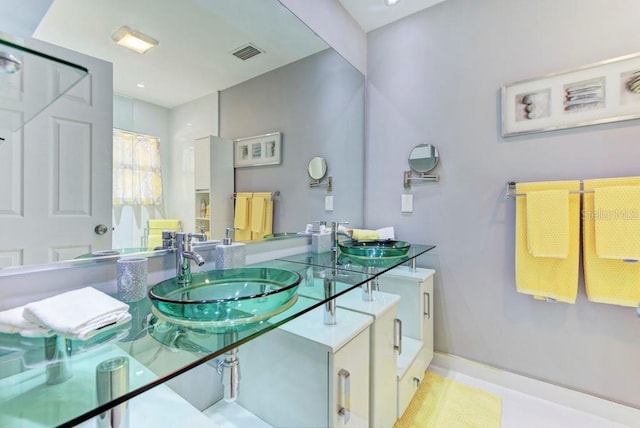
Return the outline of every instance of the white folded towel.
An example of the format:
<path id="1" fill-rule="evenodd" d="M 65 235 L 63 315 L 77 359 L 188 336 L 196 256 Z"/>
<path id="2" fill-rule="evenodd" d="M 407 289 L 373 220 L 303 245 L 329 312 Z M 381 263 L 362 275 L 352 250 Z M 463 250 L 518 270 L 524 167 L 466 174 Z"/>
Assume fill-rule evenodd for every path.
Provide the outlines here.
<path id="1" fill-rule="evenodd" d="M 17 333 L 24 337 L 46 337 L 55 334 L 49 329 L 27 320 L 23 316 L 23 312 L 24 306 L 18 307 L 0 312 L 0 333 L 16 334 Z"/>
<path id="2" fill-rule="evenodd" d="M 47 327 L 68 338 L 84 340 L 110 328 L 122 325 L 130 320 L 131 316 L 128 312 L 129 306 L 91 287 L 86 287 L 25 305 L 23 316 L 28 320 Z"/>
<path id="3" fill-rule="evenodd" d="M 379 234 L 379 239 L 385 240 L 388 239 L 395 239 L 395 235 L 394 228 L 392 227 L 383 227 L 385 228 L 376 229 Z"/>

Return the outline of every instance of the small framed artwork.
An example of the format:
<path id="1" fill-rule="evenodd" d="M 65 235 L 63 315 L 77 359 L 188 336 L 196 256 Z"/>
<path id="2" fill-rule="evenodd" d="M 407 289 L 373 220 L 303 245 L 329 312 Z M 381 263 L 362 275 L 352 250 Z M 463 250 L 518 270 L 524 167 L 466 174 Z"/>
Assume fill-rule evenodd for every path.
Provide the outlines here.
<path id="1" fill-rule="evenodd" d="M 281 164 L 281 156 L 282 132 L 275 132 L 258 136 L 238 139 L 234 140 L 234 167 L 238 168 Z"/>
<path id="2" fill-rule="evenodd" d="M 516 82 L 502 87 L 502 136 L 504 137 L 619 121 L 640 118 L 640 54 L 633 54 L 622 57 L 615 58 L 582 67 L 537 78 Z"/>

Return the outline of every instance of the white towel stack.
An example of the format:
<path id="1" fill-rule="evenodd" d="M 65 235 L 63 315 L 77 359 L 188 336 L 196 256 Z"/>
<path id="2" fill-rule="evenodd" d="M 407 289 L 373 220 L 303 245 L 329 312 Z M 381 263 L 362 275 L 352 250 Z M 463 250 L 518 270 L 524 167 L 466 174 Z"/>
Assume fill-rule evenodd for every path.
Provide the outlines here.
<path id="1" fill-rule="evenodd" d="M 42 327 L 36 323 L 26 320 L 23 316 L 23 312 L 24 306 L 14 308 L 0 312 L 0 333 L 16 334 L 17 333 L 24 337 L 46 337 L 55 334 L 48 328 Z"/>
<path id="2" fill-rule="evenodd" d="M 88 339 L 99 333 L 119 326 L 129 321 L 131 317 L 128 311 L 129 306 L 91 287 L 81 289 L 68 292 L 6 311 L 0 312 L 0 332 L 11 333 L 17 333 L 29 337 L 47 336 L 53 333 L 57 333 L 71 339 L 82 340 Z"/>

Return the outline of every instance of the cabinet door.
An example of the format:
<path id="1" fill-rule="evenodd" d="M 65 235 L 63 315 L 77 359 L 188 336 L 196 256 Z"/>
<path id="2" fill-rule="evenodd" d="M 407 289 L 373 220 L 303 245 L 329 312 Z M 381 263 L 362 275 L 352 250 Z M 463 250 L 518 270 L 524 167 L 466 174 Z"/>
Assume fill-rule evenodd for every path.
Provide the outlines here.
<path id="1" fill-rule="evenodd" d="M 422 330 L 424 346 L 424 367 L 426 369 L 432 360 L 434 352 L 433 309 L 434 298 L 433 293 L 433 276 L 432 276 L 421 282 L 422 304 Z"/>
<path id="2" fill-rule="evenodd" d="M 202 138 L 195 141 L 194 150 L 194 172 L 195 190 L 208 190 L 210 187 L 210 139 L 208 138 Z"/>
<path id="3" fill-rule="evenodd" d="M 423 312 L 422 286 L 422 282 L 414 278 L 395 275 L 382 275 L 379 279 L 379 283 L 381 291 L 398 295 L 401 297 L 398 309 L 398 318 L 402 320 L 402 329 L 403 335 L 419 341 L 423 340 L 423 330 L 422 316 Z"/>
<path id="4" fill-rule="evenodd" d="M 396 327 L 397 307 L 393 308 L 375 320 L 372 355 L 373 368 L 371 380 L 371 410 L 370 415 L 372 422 L 371 426 L 375 428 L 387 428 L 392 427 L 396 420 L 396 414 L 397 388 L 392 387 L 397 382 L 397 351 L 394 347 L 401 339 L 396 337 Z"/>
<path id="5" fill-rule="evenodd" d="M 369 345 L 369 327 L 330 357 L 330 382 L 329 419 L 331 427 L 369 428 L 369 376 L 370 372 Z"/>

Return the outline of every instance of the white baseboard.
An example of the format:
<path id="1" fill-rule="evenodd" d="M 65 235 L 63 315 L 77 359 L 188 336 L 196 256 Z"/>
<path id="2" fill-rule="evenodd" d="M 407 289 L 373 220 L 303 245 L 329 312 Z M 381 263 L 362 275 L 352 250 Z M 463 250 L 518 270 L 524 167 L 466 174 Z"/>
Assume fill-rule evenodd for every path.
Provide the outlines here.
<path id="1" fill-rule="evenodd" d="M 479 363 L 450 354 L 435 352 L 432 365 L 463 374 L 519 392 L 581 411 L 632 427 L 640 427 L 640 409 L 627 406 L 590 395 L 503 370 Z"/>

